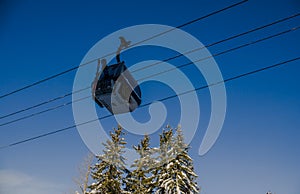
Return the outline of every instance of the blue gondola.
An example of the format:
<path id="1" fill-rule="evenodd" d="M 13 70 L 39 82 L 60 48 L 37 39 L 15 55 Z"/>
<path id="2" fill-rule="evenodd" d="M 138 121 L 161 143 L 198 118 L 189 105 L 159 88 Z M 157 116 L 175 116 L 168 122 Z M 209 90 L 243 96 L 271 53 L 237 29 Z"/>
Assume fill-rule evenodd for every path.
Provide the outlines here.
<path id="1" fill-rule="evenodd" d="M 102 71 L 101 75 L 98 74 L 100 62 L 98 62 L 98 67 L 95 80 L 92 85 L 93 97 L 96 103 L 101 107 L 105 107 L 113 114 L 119 114 L 134 111 L 141 103 L 141 91 L 139 86 L 137 82 L 133 77 L 126 67 L 125 62 L 120 60 L 120 52 L 123 48 L 127 48 L 131 42 L 126 42 L 124 38 L 120 37 L 121 41 L 121 45 L 118 49 L 116 57 L 118 63 L 106 67 L 106 63 L 105 59 L 101 61 L 102 63 Z"/>

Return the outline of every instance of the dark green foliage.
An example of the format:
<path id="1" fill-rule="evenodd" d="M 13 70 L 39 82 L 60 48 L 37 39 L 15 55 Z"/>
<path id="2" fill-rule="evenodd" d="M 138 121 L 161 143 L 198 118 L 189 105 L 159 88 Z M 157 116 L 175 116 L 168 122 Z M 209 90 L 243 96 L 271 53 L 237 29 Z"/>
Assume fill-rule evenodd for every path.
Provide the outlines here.
<path id="1" fill-rule="evenodd" d="M 139 158 L 135 160 L 133 165 L 132 166 L 134 169 L 128 176 L 126 179 L 126 183 L 127 189 L 130 193 L 135 194 L 141 194 L 152 193 L 154 187 L 152 181 L 153 177 L 151 176 L 150 171 L 154 166 L 155 162 L 153 158 L 151 157 L 153 152 L 153 151 L 149 146 L 149 141 L 150 139 L 148 135 L 145 135 L 144 139 L 140 141 L 142 142 L 137 146 L 134 146 L 134 148 L 139 155 Z"/>
<path id="2" fill-rule="evenodd" d="M 105 148 L 103 155 L 97 156 L 98 162 L 93 168 L 92 177 L 96 182 L 90 185 L 87 193 L 94 194 L 118 194 L 123 193 L 121 186 L 123 180 L 122 176 L 126 170 L 125 165 L 125 159 L 122 155 L 124 151 L 125 145 L 126 143 L 122 137 L 123 133 L 121 128 L 119 125 L 118 129 L 114 129 L 114 133 L 110 133 L 111 141 L 109 140 L 104 144 Z"/>
<path id="3" fill-rule="evenodd" d="M 188 193 L 190 194 L 199 193 L 199 189 L 195 181 L 196 175 L 193 170 L 193 163 L 191 159 L 188 154 L 188 145 L 185 144 L 182 132 L 179 126 L 176 130 L 177 134 L 174 138 L 173 134 L 174 130 L 168 126 L 167 128 L 168 130 L 163 132 L 163 133 L 160 137 L 160 146 L 158 159 L 161 164 L 155 170 L 156 190 L 156 194 L 174 193 L 179 194 L 183 194 Z"/>
<path id="4" fill-rule="evenodd" d="M 194 172 L 192 160 L 188 154 L 189 147 L 184 143 L 184 139 L 182 131 L 179 126 L 177 129 L 172 129 L 169 125 L 160 136 L 160 144 L 158 148 L 150 148 L 150 139 L 148 135 L 144 136 L 139 145 L 134 146 L 135 151 L 139 154 L 139 158 L 135 160 L 131 167 L 134 169 L 132 171 L 128 171 L 125 166 L 125 159 L 122 155 L 126 143 L 122 137 L 123 133 L 121 127 L 114 129 L 114 133 L 110 133 L 111 141 L 109 140 L 104 144 L 105 146 L 104 154 L 100 156 L 97 156 L 99 162 L 93 167 L 92 177 L 95 182 L 89 186 L 87 194 L 152 194 L 152 193 L 159 194 L 192 194 L 199 193 L 199 189 L 195 180 L 197 176 Z"/>

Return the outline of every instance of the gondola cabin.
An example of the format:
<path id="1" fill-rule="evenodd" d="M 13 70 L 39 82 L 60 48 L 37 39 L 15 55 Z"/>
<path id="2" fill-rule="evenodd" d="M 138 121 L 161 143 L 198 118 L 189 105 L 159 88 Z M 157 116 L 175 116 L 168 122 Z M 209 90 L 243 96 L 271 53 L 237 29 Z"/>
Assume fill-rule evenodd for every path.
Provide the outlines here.
<path id="1" fill-rule="evenodd" d="M 101 107 L 105 107 L 113 114 L 119 114 L 134 111 L 141 103 L 141 91 L 139 86 L 136 81 L 127 69 L 125 65 L 124 61 L 113 65 L 107 66 L 103 69 L 102 73 L 100 76 L 93 94 L 95 102 Z"/>

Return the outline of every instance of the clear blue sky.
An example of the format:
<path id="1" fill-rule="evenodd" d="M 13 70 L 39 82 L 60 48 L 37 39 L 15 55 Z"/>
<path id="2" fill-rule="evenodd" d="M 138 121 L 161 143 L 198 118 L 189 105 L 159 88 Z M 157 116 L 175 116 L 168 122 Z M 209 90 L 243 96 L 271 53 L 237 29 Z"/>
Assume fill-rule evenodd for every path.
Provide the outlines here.
<path id="1" fill-rule="evenodd" d="M 209 91 L 205 90 L 198 92 L 201 109 L 200 124 L 190 152 L 195 162 L 195 169 L 199 176 L 198 183 L 202 189 L 202 194 L 229 193 L 259 194 L 271 191 L 277 194 L 300 194 L 300 133 L 299 129 L 300 101 L 299 75 L 300 65 L 298 61 L 285 66 L 226 83 L 227 99 L 227 112 L 225 122 L 220 136 L 213 148 L 204 156 L 198 156 L 198 148 L 209 120 L 210 110 Z M 69 68 L 79 65 L 83 57 L 92 46 L 102 38 L 115 31 L 130 26 L 140 24 L 162 24 L 175 26 L 224 7 L 238 1 L 211 1 L 205 0 L 184 2 L 180 1 L 101 1 L 55 1 L 11 1 L 5 0 L 0 2 L 0 55 L 1 73 L 0 80 L 1 86 L 0 95 Z M 66 193 L 75 187 L 72 180 L 77 174 L 77 168 L 88 151 L 75 128 L 67 131 L 6 149 L 0 150 L 0 193 L 6 194 L 8 188 L 17 193 L 21 192 L 35 194 Z M 296 0 L 286 0 L 268 1 L 252 0 L 240 6 L 183 28 L 187 32 L 196 37 L 205 45 L 230 36 L 296 13 L 300 11 L 300 3 Z M 299 56 L 300 31 L 297 31 L 227 54 L 215 58 L 224 77 L 229 77 Z M 9 125 L 0 127 L 0 146 L 74 124 L 71 105 L 60 109 Z M 66 93 L 71 92 L 76 71 L 5 98 L 0 99 L 0 116 L 4 115 Z M 210 53 L 216 53 L 270 34 L 295 27 L 300 24 L 297 18 L 227 43 L 209 48 Z M 148 102 L 173 93 L 167 87 L 156 83 L 142 84 L 143 102 Z M 160 60 L 165 58 L 158 48 L 154 48 L 150 53 L 142 50 L 129 52 L 126 61 L 135 62 L 145 59 L 153 59 Z M 166 122 L 176 126 L 179 116 L 177 99 L 167 102 L 170 113 Z M 203 80 L 198 82 L 192 68 L 185 68 L 184 73 L 191 77 L 192 83 L 197 87 L 206 84 Z M 36 111 L 70 101 L 71 97 L 34 110 Z M 117 125 L 112 118 L 104 121 L 108 131 Z M 141 114 L 140 121 L 146 121 L 149 117 L 146 108 Z M 1 119 L 0 123 L 19 117 L 26 113 L 5 119 Z M 153 90 L 154 86 L 165 93 L 161 93 Z M 106 110 L 99 110 L 99 114 L 107 114 Z M 139 136 L 130 135 L 130 138 L 140 139 Z M 183 63 L 179 60 L 174 65 Z"/>

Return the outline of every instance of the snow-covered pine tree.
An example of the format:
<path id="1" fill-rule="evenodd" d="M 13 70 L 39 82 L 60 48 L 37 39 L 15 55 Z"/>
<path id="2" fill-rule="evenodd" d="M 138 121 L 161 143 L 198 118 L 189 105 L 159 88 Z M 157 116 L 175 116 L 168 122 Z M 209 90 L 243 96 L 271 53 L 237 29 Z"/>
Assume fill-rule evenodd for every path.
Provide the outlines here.
<path id="1" fill-rule="evenodd" d="M 160 187 L 164 181 L 164 177 L 167 172 L 166 167 L 169 161 L 171 160 L 172 154 L 170 151 L 171 150 L 171 146 L 173 133 L 173 129 L 169 126 L 167 126 L 165 131 L 164 129 L 161 135 L 160 133 L 160 143 L 158 148 L 154 148 L 155 152 L 156 156 L 157 154 L 155 168 L 151 170 L 154 177 L 153 179 L 153 183 L 155 186 L 155 190 L 154 188 L 155 193 L 160 194 L 164 194 L 165 189 L 161 187 Z"/>
<path id="2" fill-rule="evenodd" d="M 105 150 L 103 150 L 103 155 L 97 156 L 98 162 L 93 167 L 92 175 L 91 175 L 95 182 L 89 186 L 89 191 L 85 192 L 88 194 L 115 194 L 128 193 L 123 190 L 121 186 L 123 181 L 123 175 L 126 170 L 125 163 L 125 159 L 122 155 L 124 152 L 126 142 L 124 141 L 122 129 L 119 125 L 118 129 L 114 129 L 114 133 L 110 133 L 111 140 L 107 140 L 107 142 L 103 144 L 105 146 Z"/>
<path id="3" fill-rule="evenodd" d="M 134 148 L 139 155 L 139 158 L 135 160 L 131 167 L 135 168 L 134 169 L 128 176 L 126 179 L 126 190 L 131 192 L 133 194 L 152 194 L 153 192 L 154 186 L 152 182 L 153 177 L 151 175 L 150 170 L 154 167 L 155 161 L 152 157 L 153 150 L 150 147 L 149 140 L 150 142 L 150 137 L 146 134 L 143 139 L 141 141 L 139 145 L 135 146 L 134 147 Z"/>
<path id="4" fill-rule="evenodd" d="M 192 194 L 199 193 L 199 189 L 195 180 L 197 176 L 194 171 L 193 166 L 193 162 L 191 158 L 188 154 L 188 145 L 185 145 L 182 131 L 180 127 L 177 128 L 177 135 L 173 138 L 173 129 L 168 126 L 168 131 L 163 132 L 161 136 L 160 155 L 161 165 L 157 171 L 157 187 L 156 194 Z"/>

